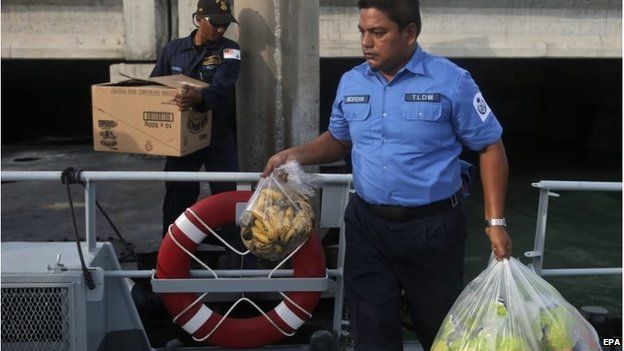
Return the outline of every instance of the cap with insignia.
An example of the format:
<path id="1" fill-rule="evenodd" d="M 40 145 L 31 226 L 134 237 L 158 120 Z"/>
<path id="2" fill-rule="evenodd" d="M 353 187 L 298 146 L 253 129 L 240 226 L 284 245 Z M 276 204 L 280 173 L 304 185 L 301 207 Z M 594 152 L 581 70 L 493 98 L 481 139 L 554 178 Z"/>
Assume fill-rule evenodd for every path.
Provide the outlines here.
<path id="1" fill-rule="evenodd" d="M 238 23 L 234 16 L 232 15 L 231 6 L 228 0 L 199 0 L 197 6 L 197 10 L 195 14 L 202 16 L 209 16 L 214 23 L 223 24 L 228 24 L 232 22 Z"/>

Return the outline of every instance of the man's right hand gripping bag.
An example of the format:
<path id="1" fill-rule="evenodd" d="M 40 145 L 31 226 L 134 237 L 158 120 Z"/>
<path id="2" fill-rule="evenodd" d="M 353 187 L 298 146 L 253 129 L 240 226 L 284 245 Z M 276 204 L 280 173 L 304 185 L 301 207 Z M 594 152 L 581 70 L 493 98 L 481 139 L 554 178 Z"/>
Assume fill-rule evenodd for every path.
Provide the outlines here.
<path id="1" fill-rule="evenodd" d="M 493 260 L 488 267 L 467 286 L 458 298 L 443 322 L 432 347 L 433 351 L 600 351 L 599 341 L 596 331 L 581 315 L 581 314 L 560 295 L 557 290 L 519 261 L 513 258 L 500 261 Z"/>
<path id="2" fill-rule="evenodd" d="M 241 218 L 241 235 L 243 242 L 250 252 L 259 257 L 270 260 L 281 260 L 306 241 L 313 231 L 315 222 L 315 216 L 310 203 L 310 198 L 315 195 L 315 189 L 321 185 L 321 179 L 314 175 L 305 173 L 300 164 L 294 161 L 290 161 L 274 170 L 267 178 L 262 178 L 247 207 Z"/>

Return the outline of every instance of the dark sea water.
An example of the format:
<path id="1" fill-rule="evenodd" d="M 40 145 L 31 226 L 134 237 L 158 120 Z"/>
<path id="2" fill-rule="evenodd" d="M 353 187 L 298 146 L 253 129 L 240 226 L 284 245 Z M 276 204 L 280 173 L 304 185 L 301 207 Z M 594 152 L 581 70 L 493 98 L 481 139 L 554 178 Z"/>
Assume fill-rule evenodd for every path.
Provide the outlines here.
<path id="1" fill-rule="evenodd" d="M 558 197 L 550 197 L 546 231 L 546 237 L 543 264 L 543 269 L 622 267 L 622 192 L 560 191 Z M 600 153 L 578 152 L 563 144 L 559 154 L 557 148 L 542 153 L 532 150 L 525 152 L 513 151 L 519 144 L 514 142 L 508 148 L 510 163 L 510 175 L 505 213 L 514 245 L 513 256 L 525 263 L 531 262 L 523 253 L 533 250 L 535 235 L 539 193 L 531 184 L 543 180 L 596 181 L 612 181 L 621 182 L 622 176 L 619 157 Z M 622 279 L 621 275 L 546 277 L 547 281 L 556 287 L 566 300 L 579 309 L 583 306 L 596 305 L 606 308 L 613 317 L 622 317 Z M 483 230 L 482 191 L 478 181 L 471 190 L 472 194 L 464 203 L 468 218 L 469 238 L 467 245 L 465 280 L 467 284 L 487 266 L 489 255 L 489 242 Z"/>

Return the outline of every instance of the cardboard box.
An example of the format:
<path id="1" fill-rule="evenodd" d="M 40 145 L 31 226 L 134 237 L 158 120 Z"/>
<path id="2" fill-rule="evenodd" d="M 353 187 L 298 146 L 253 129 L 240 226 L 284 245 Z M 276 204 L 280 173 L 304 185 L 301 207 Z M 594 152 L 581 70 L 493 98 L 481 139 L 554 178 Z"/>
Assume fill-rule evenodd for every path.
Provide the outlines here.
<path id="1" fill-rule="evenodd" d="M 157 155 L 176 156 L 186 155 L 209 145 L 211 133 L 212 112 L 201 113 L 191 110 L 181 112 L 173 101 L 174 96 L 184 84 L 201 88 L 208 86 L 206 83 L 183 75 L 168 76 L 151 78 L 147 80 L 131 79 L 117 83 L 105 83 L 92 86 L 93 132 L 94 150 L 103 151 Z"/>

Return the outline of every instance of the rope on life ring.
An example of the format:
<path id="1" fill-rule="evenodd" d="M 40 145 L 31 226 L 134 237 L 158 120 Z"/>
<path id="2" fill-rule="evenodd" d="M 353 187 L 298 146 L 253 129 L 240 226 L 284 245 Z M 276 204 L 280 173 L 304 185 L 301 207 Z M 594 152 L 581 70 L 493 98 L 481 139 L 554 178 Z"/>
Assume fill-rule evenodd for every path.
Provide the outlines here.
<path id="1" fill-rule="evenodd" d="M 297 292 L 281 293 L 284 298 L 274 309 L 266 313 L 248 298 L 240 298 L 223 316 L 215 312 L 200 302 L 207 293 L 198 296 L 193 293 L 166 293 L 161 295 L 162 301 L 176 322 L 197 341 L 205 341 L 218 346 L 228 348 L 252 348 L 272 344 L 287 336 L 291 336 L 310 317 L 320 298 L 321 292 Z M 170 227 L 159 250 L 156 275 L 160 279 L 186 279 L 190 277 L 190 268 L 191 258 L 198 261 L 218 279 L 216 272 L 195 257 L 193 253 L 197 247 L 207 236 L 212 234 L 225 243 L 211 228 L 218 228 L 235 222 L 235 204 L 247 202 L 252 195 L 252 191 L 232 191 L 222 193 L 205 198 L 186 210 Z M 292 258 L 294 278 L 307 278 L 326 277 L 326 271 L 324 254 L 318 235 L 313 235 L 287 258 Z M 240 302 L 248 302 L 260 312 L 259 316 L 247 318 L 231 318 L 227 316 Z M 235 251 L 242 255 L 247 253 Z M 269 276 L 279 267 L 279 264 Z"/>

